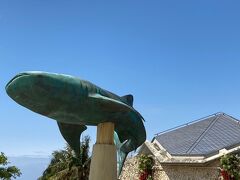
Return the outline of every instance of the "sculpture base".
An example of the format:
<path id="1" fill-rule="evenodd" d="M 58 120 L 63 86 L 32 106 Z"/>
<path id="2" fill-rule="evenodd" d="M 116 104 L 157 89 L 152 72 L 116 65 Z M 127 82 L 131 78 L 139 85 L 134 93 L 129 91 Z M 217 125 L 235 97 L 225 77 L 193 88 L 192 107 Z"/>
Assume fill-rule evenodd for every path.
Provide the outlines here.
<path id="1" fill-rule="evenodd" d="M 114 124 L 110 122 L 104 122 L 106 123 L 102 123 L 98 124 L 97 129 L 97 139 L 96 143 L 93 147 L 93 151 L 91 160 L 90 171 L 89 180 L 117 180 L 117 156 L 116 149 L 113 138 L 114 134 Z"/>
<path id="2" fill-rule="evenodd" d="M 117 180 L 117 160 L 116 149 L 115 145 L 101 144 L 95 144 L 93 147 L 93 152 L 91 161 L 90 172 L 89 180 Z"/>

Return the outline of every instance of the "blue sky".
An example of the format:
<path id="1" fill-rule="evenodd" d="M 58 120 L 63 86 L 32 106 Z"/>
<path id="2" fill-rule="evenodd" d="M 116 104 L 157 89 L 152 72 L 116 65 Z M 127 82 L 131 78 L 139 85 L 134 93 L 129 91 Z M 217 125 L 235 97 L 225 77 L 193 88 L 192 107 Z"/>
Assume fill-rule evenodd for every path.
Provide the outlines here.
<path id="1" fill-rule="evenodd" d="M 225 1 L 221 0 L 211 1 L 158 1 L 84 1 L 74 0 L 68 1 L 26 0 L 16 1 L 2 0 L 0 4 L 0 112 L 0 150 L 9 155 L 49 155 L 52 151 L 63 147 L 65 142 L 61 136 L 55 121 L 34 113 L 17 104 L 5 94 L 5 84 L 15 75 L 20 72 L 30 70 L 38 70 L 69 74 L 88 80 L 119 95 L 134 94 L 134 106 L 143 116 L 146 120 L 145 124 L 149 140 L 158 132 L 219 111 L 223 111 L 240 119 L 240 87 L 239 83 L 240 71 L 240 20 L 239 1 Z M 94 142 L 96 129 L 92 127 L 83 134 L 90 134 Z"/>

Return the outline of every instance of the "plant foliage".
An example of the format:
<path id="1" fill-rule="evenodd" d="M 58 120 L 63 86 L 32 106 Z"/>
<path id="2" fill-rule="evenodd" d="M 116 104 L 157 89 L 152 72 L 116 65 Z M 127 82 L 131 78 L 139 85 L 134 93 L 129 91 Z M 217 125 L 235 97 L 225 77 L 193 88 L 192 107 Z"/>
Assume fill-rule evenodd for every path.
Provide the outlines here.
<path id="1" fill-rule="evenodd" d="M 149 155 L 145 155 L 143 154 L 139 156 L 138 163 L 139 161 L 138 167 L 140 174 L 140 180 L 152 180 L 152 175 L 154 163 L 154 159 Z"/>
<path id="2" fill-rule="evenodd" d="M 240 154 L 227 154 L 229 155 L 224 155 L 220 160 L 222 170 L 226 171 L 230 177 L 234 178 L 235 179 L 240 179 Z"/>
<path id="3" fill-rule="evenodd" d="M 67 180 L 77 180 L 79 179 L 84 180 L 88 180 L 90 166 L 89 147 L 90 137 L 86 135 L 80 145 L 80 153 L 81 151 L 79 158 L 76 158 L 70 146 L 68 145 L 62 150 L 54 151 L 52 154 L 52 158 L 47 168 L 43 173 L 43 176 L 38 179 L 41 180 L 58 180 L 62 179 Z"/>
<path id="4" fill-rule="evenodd" d="M 0 157 L 0 179 L 6 180 L 10 180 L 12 178 L 16 179 L 15 178 L 20 176 L 21 174 L 20 170 L 16 167 L 14 166 L 10 166 L 6 167 L 9 163 L 7 158 L 3 152 L 1 152 Z"/>

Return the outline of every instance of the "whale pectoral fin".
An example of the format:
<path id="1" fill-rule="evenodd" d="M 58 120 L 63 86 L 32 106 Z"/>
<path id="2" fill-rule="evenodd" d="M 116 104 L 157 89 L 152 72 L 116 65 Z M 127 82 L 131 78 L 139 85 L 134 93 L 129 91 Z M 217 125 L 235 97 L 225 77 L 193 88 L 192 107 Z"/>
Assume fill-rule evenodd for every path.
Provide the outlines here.
<path id="1" fill-rule="evenodd" d="M 80 137 L 82 132 L 88 128 L 84 125 L 69 124 L 65 123 L 57 122 L 59 129 L 62 135 L 67 142 L 73 150 L 74 151 L 76 156 L 78 157 L 80 154 Z"/>
<path id="2" fill-rule="evenodd" d="M 94 101 L 95 104 L 100 106 L 102 110 L 105 110 L 109 112 L 112 111 L 116 112 L 117 111 L 126 111 L 124 112 L 132 110 L 132 109 L 133 108 L 128 105 L 120 101 L 107 97 L 97 94 L 91 94 L 90 93 L 89 98 Z"/>

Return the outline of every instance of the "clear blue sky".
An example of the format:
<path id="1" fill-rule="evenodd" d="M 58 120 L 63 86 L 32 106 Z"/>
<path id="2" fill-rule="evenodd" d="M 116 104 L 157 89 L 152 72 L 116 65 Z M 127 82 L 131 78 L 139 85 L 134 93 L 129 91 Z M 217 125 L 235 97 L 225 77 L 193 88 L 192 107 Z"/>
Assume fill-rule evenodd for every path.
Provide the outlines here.
<path id="1" fill-rule="evenodd" d="M 54 1 L 44 0 L 23 0 L 19 1 L 1 0 L 0 5 L 0 113 L 0 151 L 4 151 L 8 155 L 46 155 L 57 149 L 62 148 L 65 143 L 59 132 L 55 121 L 49 119 L 34 113 L 17 104 L 5 94 L 5 84 L 17 73 L 28 70 L 37 70 L 71 74 L 90 81 L 119 95 L 134 94 L 134 107 L 147 119 L 145 124 L 149 140 L 158 132 L 219 111 L 223 111 L 240 119 L 240 20 L 239 1 L 214 0 L 188 1 L 183 0 L 167 1 L 143 1 L 139 0 L 103 1 L 58 0 Z M 95 140 L 95 128 L 91 128 L 83 134 L 89 134 Z"/>

